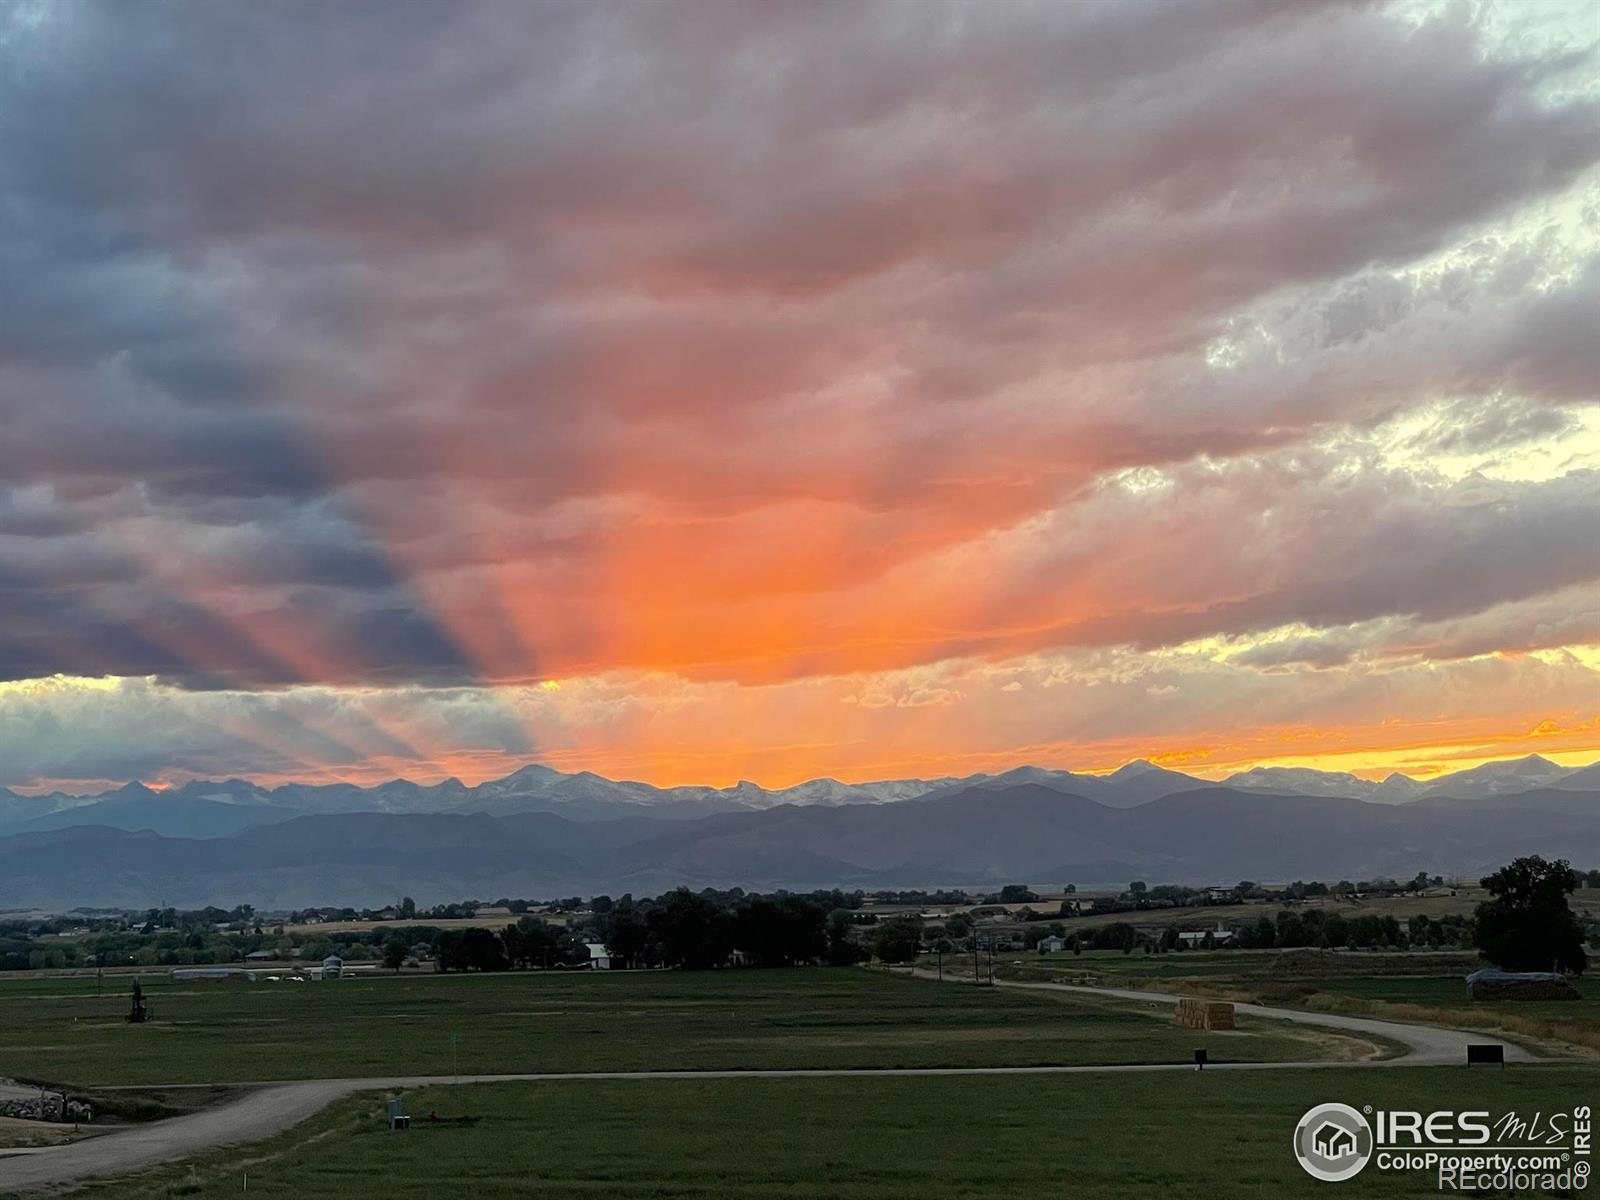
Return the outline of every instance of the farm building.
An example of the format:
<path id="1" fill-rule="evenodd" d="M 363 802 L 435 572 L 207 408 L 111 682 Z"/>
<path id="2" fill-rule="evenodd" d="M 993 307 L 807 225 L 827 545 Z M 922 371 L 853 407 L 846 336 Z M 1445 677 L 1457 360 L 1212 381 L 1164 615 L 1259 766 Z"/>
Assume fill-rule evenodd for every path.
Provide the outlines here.
<path id="1" fill-rule="evenodd" d="M 586 943 L 586 947 L 589 953 L 589 965 L 591 969 L 609 969 L 611 965 L 611 956 L 609 950 L 605 945 L 598 943 Z"/>
<path id="2" fill-rule="evenodd" d="M 1059 936 L 1052 935 L 1044 938 L 1038 943 L 1038 949 L 1044 953 L 1053 953 L 1060 952 L 1066 949 L 1068 944 L 1067 939 Z"/>

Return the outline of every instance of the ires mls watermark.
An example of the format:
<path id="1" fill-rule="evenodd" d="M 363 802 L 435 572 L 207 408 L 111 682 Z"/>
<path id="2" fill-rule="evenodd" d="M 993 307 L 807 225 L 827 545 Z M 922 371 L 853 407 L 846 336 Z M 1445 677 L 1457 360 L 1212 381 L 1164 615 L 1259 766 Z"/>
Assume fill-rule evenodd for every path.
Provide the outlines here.
<path id="1" fill-rule="evenodd" d="M 1582 1191 L 1588 1187 L 1593 1136 L 1592 1111 L 1586 1104 L 1549 1112 L 1494 1114 L 1486 1110 L 1388 1110 L 1329 1103 L 1313 1107 L 1301 1118 L 1294 1131 L 1294 1154 L 1306 1172 L 1319 1180 L 1336 1183 L 1352 1178 L 1370 1165 L 1380 1171 L 1425 1171 L 1436 1178 L 1439 1191 Z"/>

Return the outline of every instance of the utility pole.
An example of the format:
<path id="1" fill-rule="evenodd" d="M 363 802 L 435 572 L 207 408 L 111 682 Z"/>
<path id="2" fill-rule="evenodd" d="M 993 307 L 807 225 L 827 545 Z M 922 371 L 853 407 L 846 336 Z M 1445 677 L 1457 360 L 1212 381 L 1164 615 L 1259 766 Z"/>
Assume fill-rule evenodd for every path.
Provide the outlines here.
<path id="1" fill-rule="evenodd" d="M 979 969 L 978 938 L 975 932 L 973 938 L 973 948 L 974 980 L 975 986 L 981 986 L 982 982 Z"/>
<path id="2" fill-rule="evenodd" d="M 937 956 L 937 964 L 938 980 L 942 983 L 942 947 L 936 952 Z"/>

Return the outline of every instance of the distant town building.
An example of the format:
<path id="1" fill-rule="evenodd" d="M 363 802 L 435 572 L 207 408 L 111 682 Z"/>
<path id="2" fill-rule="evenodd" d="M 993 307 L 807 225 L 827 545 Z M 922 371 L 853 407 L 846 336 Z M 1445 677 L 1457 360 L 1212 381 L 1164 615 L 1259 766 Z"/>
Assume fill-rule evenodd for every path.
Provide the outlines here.
<path id="1" fill-rule="evenodd" d="M 1201 931 L 1183 931 L 1178 934 L 1179 943 L 1188 948 L 1201 948 L 1209 937 L 1212 945 L 1218 947 L 1231 943 L 1235 936 L 1234 931 L 1226 928 L 1219 922 L 1215 930 Z"/>
<path id="2" fill-rule="evenodd" d="M 975 937 L 979 949 L 986 950 L 1009 950 L 1021 947 L 1021 941 L 1010 933 L 1004 932 L 996 932 L 986 935 L 980 934 Z"/>

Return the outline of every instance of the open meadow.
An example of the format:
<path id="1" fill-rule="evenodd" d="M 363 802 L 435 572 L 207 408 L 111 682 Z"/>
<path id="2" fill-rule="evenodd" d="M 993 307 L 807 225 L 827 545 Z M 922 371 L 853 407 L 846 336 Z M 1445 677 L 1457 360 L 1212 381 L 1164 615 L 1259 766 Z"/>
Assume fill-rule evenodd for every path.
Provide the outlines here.
<path id="1" fill-rule="evenodd" d="M 429 1200 L 467 1192 L 479 1200 L 534 1196 L 554 1200 L 675 1196 L 684 1200 L 912 1200 L 1068 1196 L 1081 1200 L 1158 1196 L 1171 1200 L 1265 1200 L 1326 1194 L 1327 1187 L 1304 1174 L 1290 1151 L 1292 1130 L 1304 1110 L 1326 1101 L 1431 1110 L 1453 1096 L 1470 1095 L 1475 1106 L 1529 1111 L 1595 1099 L 1600 1070 L 1524 1065 L 1502 1072 L 1443 1067 L 1351 1072 L 1292 1070 L 1280 1072 L 981 1077 L 665 1080 L 516 1083 L 421 1089 L 403 1097 L 417 1121 L 409 1132 L 386 1132 L 380 1096 L 352 1099 L 266 1144 L 90 1189 L 88 1195 L 150 1200 L 180 1195 L 205 1200 L 239 1196 L 310 1200 L 379 1194 L 393 1200 Z M 1386 1175 L 1370 1170 L 1339 1187 L 1340 1196 L 1384 1198 L 1437 1196 L 1433 1180 L 1422 1174 Z"/>
<path id="2" fill-rule="evenodd" d="M 94 977 L 0 980 L 0 1075 L 80 1088 L 387 1075 L 627 1070 L 930 1066 L 1001 1066 L 1184 1061 L 1191 1056 L 1195 1035 L 1174 1025 L 1169 1012 L 1099 998 L 1032 994 L 906 979 L 857 969 L 805 969 L 368 976 L 314 983 L 174 982 L 164 975 L 143 978 L 155 1019 L 144 1027 L 126 1024 L 128 977 L 107 978 L 98 997 Z M 1246 1023 L 1238 1032 L 1209 1035 L 1213 1059 L 1288 1061 L 1357 1056 L 1370 1049 L 1362 1043 L 1273 1025 Z"/>

